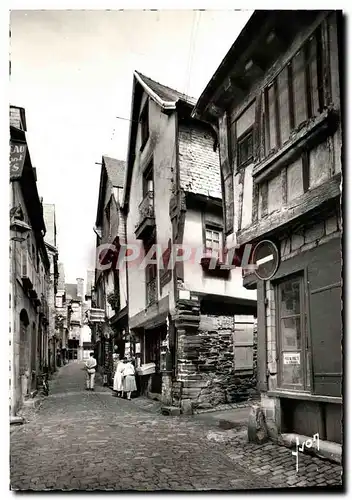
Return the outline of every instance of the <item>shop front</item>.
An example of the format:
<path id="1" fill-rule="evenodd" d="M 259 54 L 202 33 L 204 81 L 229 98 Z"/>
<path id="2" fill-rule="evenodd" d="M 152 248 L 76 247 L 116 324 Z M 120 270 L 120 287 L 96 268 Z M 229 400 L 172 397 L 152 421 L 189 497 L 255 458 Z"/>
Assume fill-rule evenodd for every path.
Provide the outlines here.
<path id="1" fill-rule="evenodd" d="M 342 329 L 341 306 L 341 246 L 340 238 L 336 237 L 328 242 L 313 249 L 281 262 L 277 272 L 272 280 L 258 283 L 258 293 L 268 312 L 259 315 L 261 332 L 266 331 L 267 340 L 268 380 L 267 390 L 262 392 L 262 402 L 268 417 L 274 420 L 277 424 L 280 433 L 296 433 L 309 436 L 319 433 L 320 439 L 342 444 Z"/>
<path id="2" fill-rule="evenodd" d="M 141 329 L 135 333 L 136 340 L 135 344 L 135 351 L 136 369 L 139 380 L 141 394 L 143 394 L 153 399 L 157 399 L 165 403 L 170 402 L 171 392 L 172 363 L 168 332 L 168 321 L 155 328 Z"/>

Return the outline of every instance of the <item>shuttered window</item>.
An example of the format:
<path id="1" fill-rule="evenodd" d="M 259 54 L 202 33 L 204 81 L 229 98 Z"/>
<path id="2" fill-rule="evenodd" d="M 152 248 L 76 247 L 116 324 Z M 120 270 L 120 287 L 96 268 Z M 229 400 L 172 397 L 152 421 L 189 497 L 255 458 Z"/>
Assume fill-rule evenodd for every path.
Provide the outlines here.
<path id="1" fill-rule="evenodd" d="M 235 372 L 240 372 L 253 373 L 253 360 L 254 338 L 254 318 L 251 316 L 235 316 L 235 325 L 233 341 L 234 343 L 234 362 Z"/>

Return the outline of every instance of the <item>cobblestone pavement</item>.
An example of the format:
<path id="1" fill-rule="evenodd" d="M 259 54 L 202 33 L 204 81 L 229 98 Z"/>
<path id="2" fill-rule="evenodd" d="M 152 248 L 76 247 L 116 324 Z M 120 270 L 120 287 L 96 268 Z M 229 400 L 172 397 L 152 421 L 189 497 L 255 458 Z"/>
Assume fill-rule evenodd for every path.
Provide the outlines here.
<path id="1" fill-rule="evenodd" d="M 260 446 L 246 443 L 245 429 L 233 429 L 222 431 L 208 423 L 193 417 L 168 417 L 156 413 L 155 408 L 142 398 L 130 401 L 114 398 L 110 390 L 97 384 L 94 392 L 84 391 L 84 373 L 80 364 L 74 362 L 62 368 L 52 383 L 50 395 L 24 425 L 11 427 L 11 489 L 16 490 L 92 490 L 96 489 L 149 491 L 162 490 L 226 490 L 312 486 L 326 487 L 341 483 L 341 467 L 301 454 L 298 475 L 295 470 L 295 459 L 289 450 L 270 443 Z"/>

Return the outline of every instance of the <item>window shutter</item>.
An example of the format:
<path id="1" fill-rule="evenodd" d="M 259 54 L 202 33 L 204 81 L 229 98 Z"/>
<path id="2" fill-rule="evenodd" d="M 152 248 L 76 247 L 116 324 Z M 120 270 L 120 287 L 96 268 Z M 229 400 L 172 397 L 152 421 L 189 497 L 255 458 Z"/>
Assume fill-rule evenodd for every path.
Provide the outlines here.
<path id="1" fill-rule="evenodd" d="M 236 372 L 243 371 L 253 371 L 253 350 L 254 328 L 253 318 L 245 316 L 235 316 L 235 327 L 233 341 L 234 339 L 234 366 Z"/>
<path id="2" fill-rule="evenodd" d="M 342 330 L 341 311 L 342 307 L 341 296 L 341 256 L 340 239 L 337 238 L 319 248 L 320 252 L 316 252 L 317 257 L 313 256 L 308 266 L 310 325 L 312 361 L 313 367 L 313 385 L 315 394 L 341 397 L 342 361 Z"/>

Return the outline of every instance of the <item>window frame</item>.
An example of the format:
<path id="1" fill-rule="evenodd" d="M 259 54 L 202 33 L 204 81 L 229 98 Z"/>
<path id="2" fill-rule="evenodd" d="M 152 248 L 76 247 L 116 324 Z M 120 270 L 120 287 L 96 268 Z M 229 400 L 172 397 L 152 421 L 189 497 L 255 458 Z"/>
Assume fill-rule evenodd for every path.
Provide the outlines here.
<path id="1" fill-rule="evenodd" d="M 153 304 L 148 302 L 148 285 L 153 281 L 155 281 L 155 293 L 156 297 L 155 301 L 158 302 L 158 263 L 150 264 L 150 263 L 145 266 L 145 282 L 146 304 L 146 308 Z M 157 244 L 156 238 L 152 238 L 147 242 L 144 243 L 144 253 L 145 251 L 144 257 L 148 254 L 152 247 Z M 155 251 L 152 258 L 155 260 L 157 259 L 157 252 Z"/>
<path id="2" fill-rule="evenodd" d="M 206 235 L 207 231 L 215 232 L 219 234 L 219 243 L 218 254 L 219 252 L 218 258 L 220 259 L 222 255 L 224 246 L 224 233 L 223 226 L 219 224 L 219 225 L 210 222 L 204 221 L 203 238 L 203 243 L 204 251 L 210 250 L 212 251 L 216 250 L 216 249 L 207 247 L 207 239 Z M 214 241 L 212 237 L 212 239 L 212 244 Z"/>
<path id="3" fill-rule="evenodd" d="M 149 100 L 147 99 L 144 105 L 140 114 L 140 118 L 139 120 L 140 124 L 141 136 L 141 144 L 140 151 L 142 151 L 148 141 L 149 137 L 149 105 Z"/>
<path id="4" fill-rule="evenodd" d="M 154 194 L 154 175 L 153 160 L 151 160 L 148 164 L 144 171 L 143 170 L 142 193 L 143 199 L 147 196 L 149 192 L 153 192 Z M 153 185 L 153 190 L 148 189 L 148 184 L 151 180 Z"/>
<path id="5" fill-rule="evenodd" d="M 267 158 L 275 151 L 279 151 L 284 144 L 292 139 L 287 139 L 284 143 L 282 142 L 281 133 L 282 117 L 281 119 L 278 91 L 278 79 L 281 73 L 285 71 L 287 78 L 288 102 L 288 117 L 289 121 L 290 135 L 298 129 L 302 124 L 313 118 L 314 96 L 314 90 L 312 83 L 311 67 L 312 45 L 313 40 L 316 45 L 315 59 L 317 78 L 318 106 L 318 115 L 324 111 L 325 102 L 324 91 L 325 86 L 323 69 L 321 61 L 324 56 L 324 49 L 322 39 L 324 28 L 324 21 L 322 21 L 302 42 L 297 50 L 293 53 L 289 59 L 270 80 L 262 88 L 260 92 L 263 96 L 263 100 L 264 106 L 262 111 L 263 121 L 263 126 L 261 132 L 265 144 L 261 161 Z M 306 108 L 306 120 L 298 124 L 295 115 L 294 92 L 294 83 L 295 75 L 293 71 L 293 62 L 300 53 L 303 53 L 304 67 L 304 100 Z M 273 86 L 275 96 L 274 111 L 274 120 L 270 124 L 268 92 Z M 276 138 L 276 147 L 271 146 L 270 135 L 271 127 L 273 127 Z"/>
<path id="6" fill-rule="evenodd" d="M 277 372 L 277 386 L 279 390 L 288 390 L 294 392 L 302 392 L 310 394 L 313 393 L 312 376 L 312 359 L 310 333 L 309 324 L 308 289 L 307 274 L 306 269 L 290 274 L 272 282 L 274 288 L 275 310 L 276 348 Z M 297 314 L 287 315 L 283 316 L 281 312 L 281 304 L 280 287 L 282 284 L 299 279 L 300 301 L 300 313 L 301 345 L 300 349 L 292 349 L 292 352 L 300 352 L 301 360 L 303 360 L 302 367 L 302 384 L 288 384 L 283 382 L 283 352 L 290 352 L 290 349 L 284 349 L 281 328 L 281 321 L 285 318 L 298 316 Z"/>
<path id="7" fill-rule="evenodd" d="M 241 168 L 245 167 L 254 162 L 254 125 L 253 123 L 243 134 L 237 138 L 236 143 L 236 160 L 237 170 Z M 247 155 L 246 159 L 241 162 L 240 161 L 240 148 L 245 142 L 249 137 L 251 137 L 252 147 L 251 145 L 252 149 L 251 155 Z M 248 145 L 247 148 L 248 150 Z"/>

